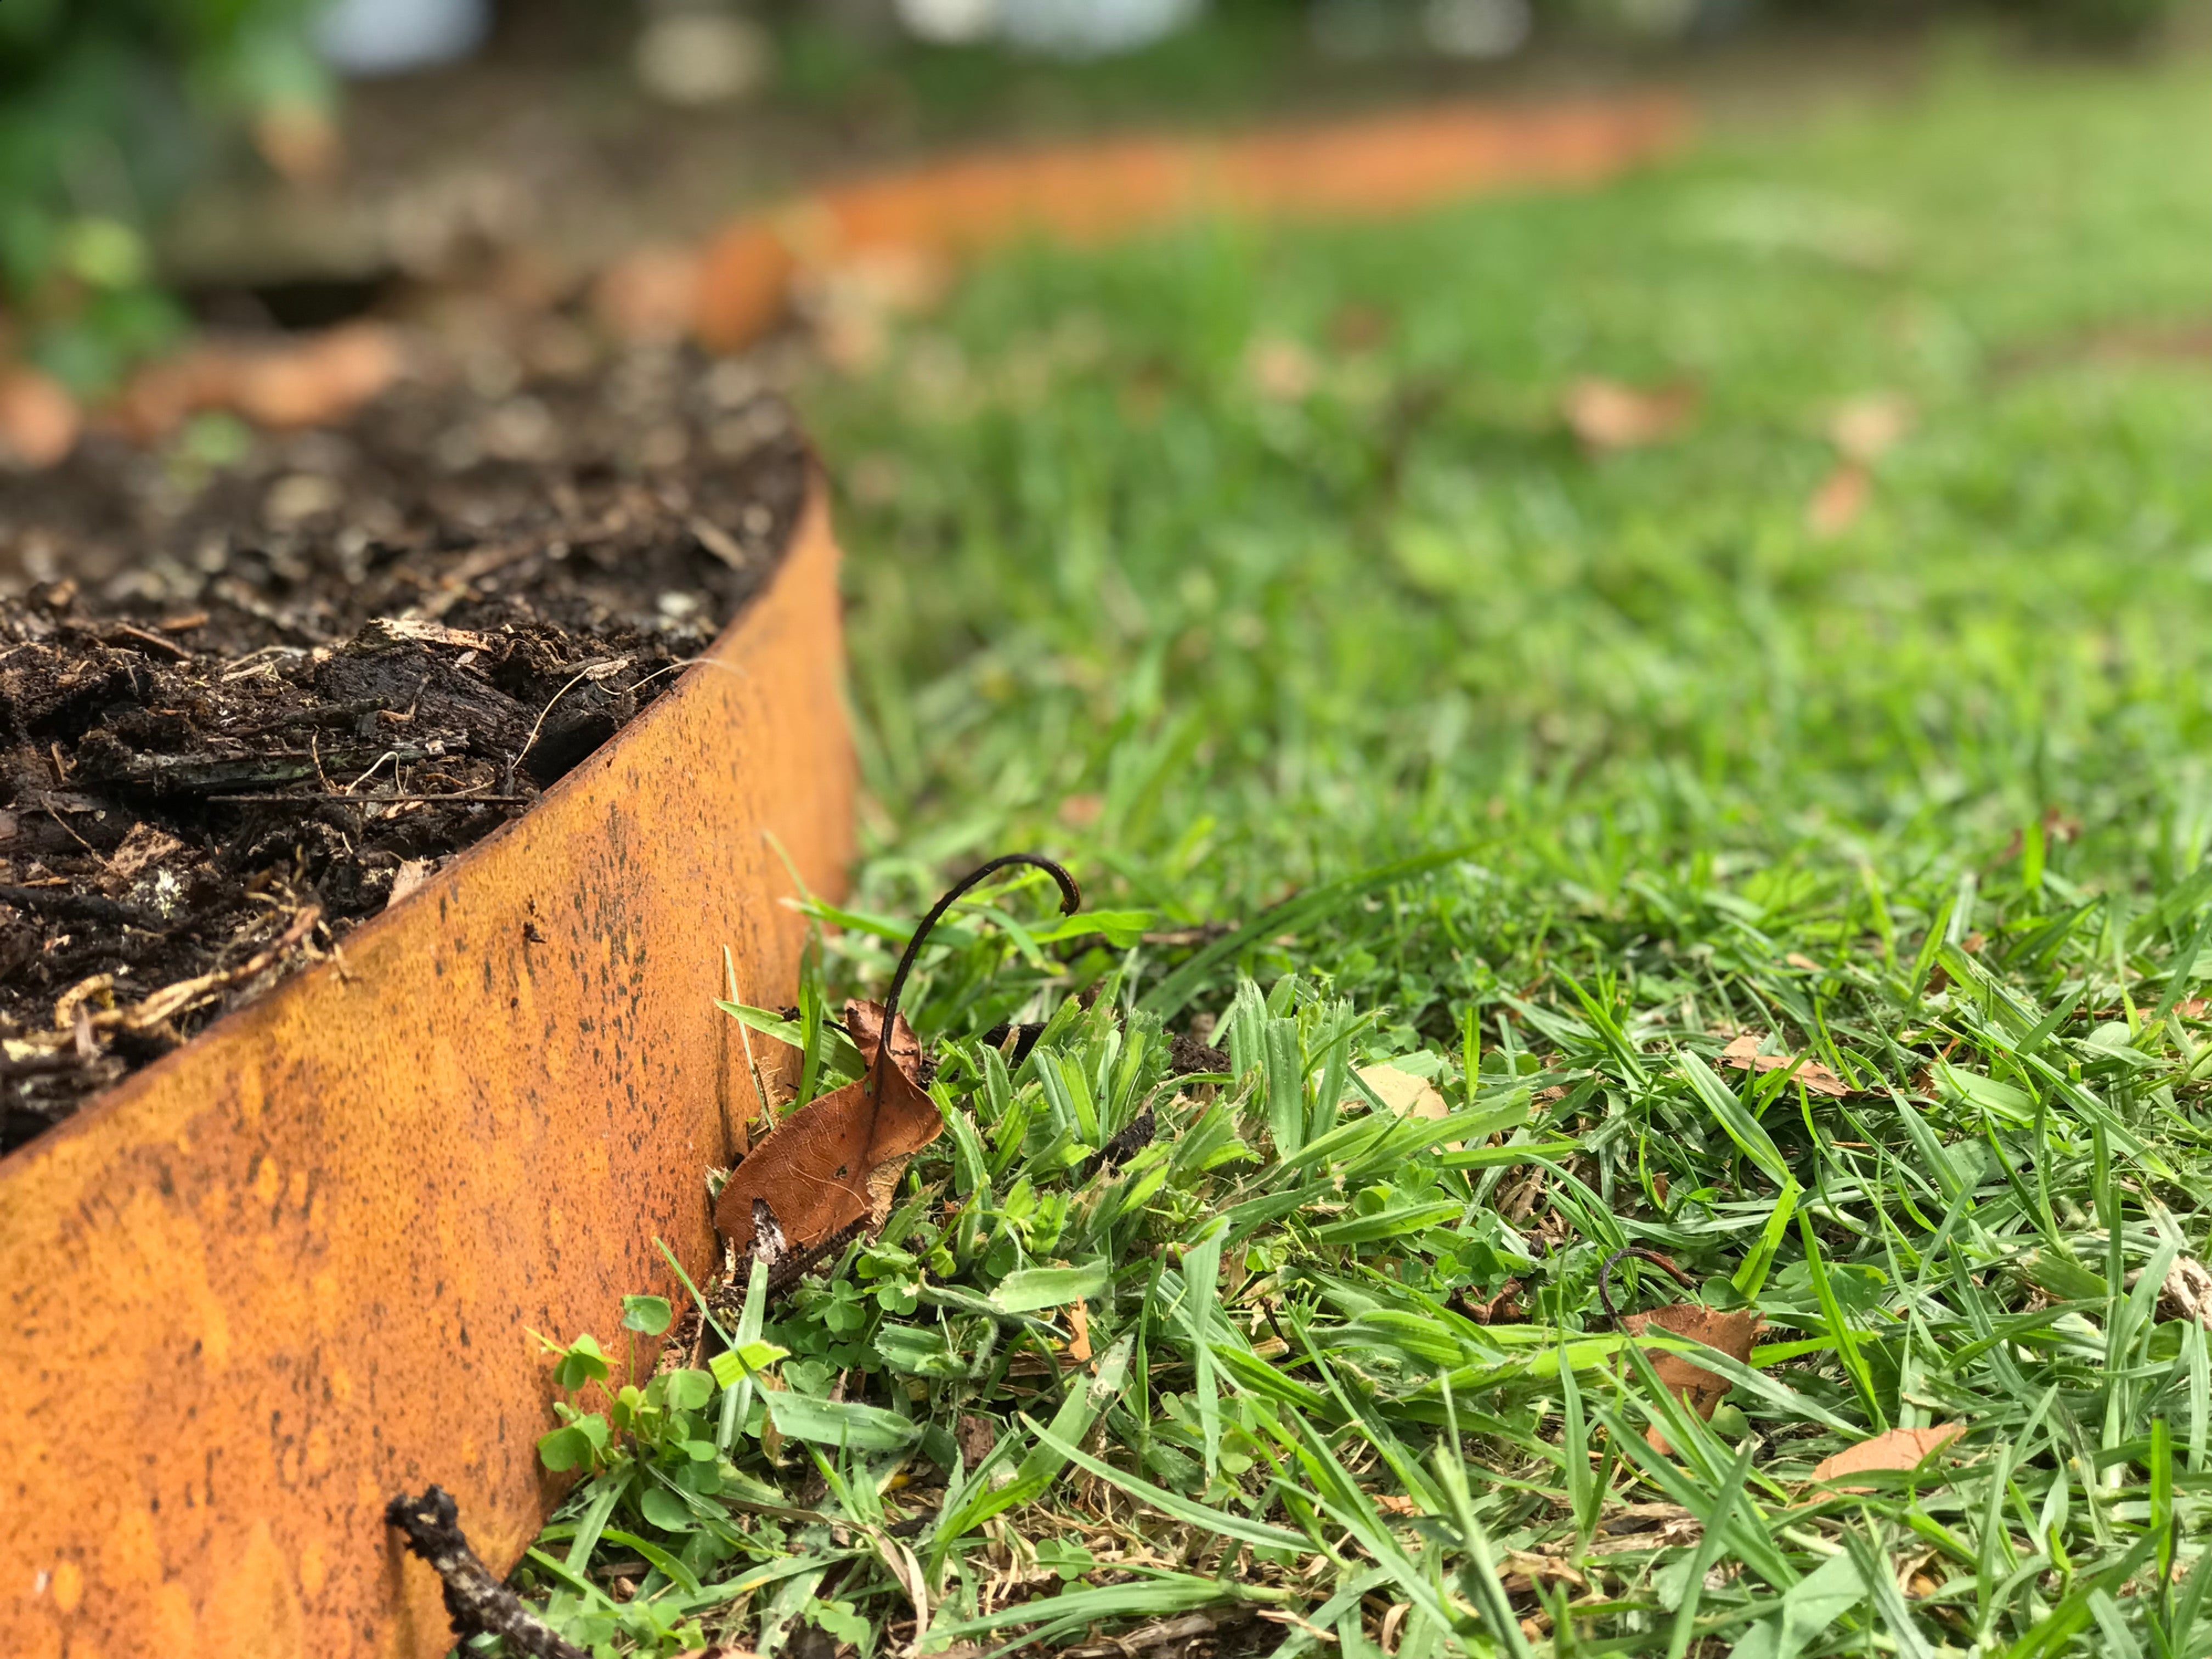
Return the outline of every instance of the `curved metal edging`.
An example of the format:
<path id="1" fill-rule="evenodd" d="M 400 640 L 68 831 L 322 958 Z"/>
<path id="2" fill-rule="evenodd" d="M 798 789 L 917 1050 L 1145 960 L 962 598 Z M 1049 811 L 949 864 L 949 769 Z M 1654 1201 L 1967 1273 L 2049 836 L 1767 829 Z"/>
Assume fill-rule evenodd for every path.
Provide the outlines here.
<path id="1" fill-rule="evenodd" d="M 232 1016 L 0 1165 L 0 1281 L 12 1343 L 0 1418 L 0 1651 L 13 1659 L 234 1659 L 442 1655 L 450 1644 L 434 1577 L 401 1555 L 381 1516 L 390 1495 L 434 1480 L 453 1491 L 483 1555 L 503 1565 L 537 1532 L 550 1490 L 534 1457 L 551 1389 L 528 1332 L 614 1334 L 623 1294 L 668 1283 L 655 1236 L 697 1267 L 714 1246 L 701 1169 L 727 1158 L 732 1124 L 754 1101 L 712 1002 L 730 945 L 747 997 L 777 1003 L 794 983 L 804 924 L 781 901 L 798 884 L 835 893 L 851 855 L 854 768 L 843 710 L 836 553 L 818 480 L 780 573 L 700 667 L 511 825 L 346 940 L 343 955 Z"/>
<path id="2" fill-rule="evenodd" d="M 802 272 L 889 253 L 958 258 L 1032 234 L 1076 243 L 1103 241 L 1208 212 L 1255 218 L 1361 219 L 1401 213 L 1451 199 L 1504 190 L 1588 186 L 1680 149 L 1694 125 L 1689 106 L 1674 95 L 1648 94 L 1457 103 L 1212 137 L 1126 137 L 957 155 L 830 188 L 737 221 L 708 243 L 702 259 L 694 325 L 710 349 L 732 350 L 759 338 L 777 323 Z"/>

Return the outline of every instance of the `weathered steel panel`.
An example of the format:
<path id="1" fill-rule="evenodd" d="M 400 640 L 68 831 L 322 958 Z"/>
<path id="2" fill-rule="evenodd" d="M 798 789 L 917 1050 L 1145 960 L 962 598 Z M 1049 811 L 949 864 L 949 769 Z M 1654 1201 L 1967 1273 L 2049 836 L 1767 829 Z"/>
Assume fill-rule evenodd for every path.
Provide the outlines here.
<path id="1" fill-rule="evenodd" d="M 0 1406 L 0 1651 L 14 1659 L 234 1659 L 440 1655 L 450 1644 L 433 1575 L 404 1556 L 381 1519 L 390 1496 L 435 1480 L 453 1491 L 484 1556 L 511 1561 L 538 1528 L 551 1491 L 533 1455 L 552 1389 L 529 1331 L 614 1336 L 623 1293 L 675 1287 L 652 1242 L 662 1237 L 696 1270 L 714 1248 L 702 1170 L 722 1160 L 753 1097 L 728 1021 L 713 1009 L 729 945 L 747 998 L 780 1004 L 794 986 L 804 926 L 784 901 L 798 884 L 835 894 L 852 851 L 854 767 L 843 709 L 836 552 L 818 488 L 780 574 L 699 667 L 517 821 L 346 940 L 342 958 L 289 981 L 0 1164 L 0 1283 L 12 1348 Z"/>

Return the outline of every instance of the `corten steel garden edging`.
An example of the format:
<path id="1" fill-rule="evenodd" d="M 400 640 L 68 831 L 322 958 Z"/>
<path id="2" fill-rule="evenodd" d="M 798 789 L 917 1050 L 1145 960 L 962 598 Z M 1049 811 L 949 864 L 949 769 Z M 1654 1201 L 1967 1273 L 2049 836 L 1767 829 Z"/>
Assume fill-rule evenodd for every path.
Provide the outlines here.
<path id="1" fill-rule="evenodd" d="M 1517 189 L 1559 189 L 1592 185 L 1682 149 L 1695 125 L 1689 105 L 1675 95 L 1656 93 L 1518 101 L 1462 102 L 1218 137 L 1118 138 L 963 155 L 830 187 L 735 222 L 708 243 L 700 264 L 693 327 L 711 349 L 736 349 L 763 336 L 780 320 L 804 276 L 887 255 L 955 260 L 1033 235 L 1079 245 L 1104 241 L 1206 214 L 1255 219 L 1367 219 L 1405 213 L 1461 198 Z"/>
<path id="2" fill-rule="evenodd" d="M 714 1249 L 701 1170 L 726 1158 L 753 1092 L 726 1019 L 714 1010 L 727 945 L 746 997 L 778 1004 L 795 983 L 804 922 L 782 900 L 799 886 L 836 893 L 852 851 L 854 765 L 843 710 L 836 555 L 817 483 L 779 574 L 700 665 L 532 810 L 345 941 L 341 957 L 279 987 L 0 1164 L 0 1269 L 12 1338 L 0 1483 L 0 1652 L 11 1659 L 277 1659 L 441 1655 L 451 1644 L 434 1577 L 402 1553 L 381 1516 L 390 1496 L 434 1481 L 453 1492 L 483 1555 L 504 1566 L 538 1530 L 550 1490 L 534 1455 L 551 1389 L 527 1331 L 614 1334 L 623 1293 L 671 1285 L 656 1235 L 698 1269 Z"/>

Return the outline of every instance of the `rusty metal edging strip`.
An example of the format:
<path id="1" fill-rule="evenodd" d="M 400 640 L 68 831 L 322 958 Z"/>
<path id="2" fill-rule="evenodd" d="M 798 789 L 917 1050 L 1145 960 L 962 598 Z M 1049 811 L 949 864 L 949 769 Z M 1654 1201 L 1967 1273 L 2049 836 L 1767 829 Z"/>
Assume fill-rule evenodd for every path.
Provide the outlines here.
<path id="1" fill-rule="evenodd" d="M 702 261 L 693 324 L 710 349 L 734 350 L 762 337 L 781 319 L 801 276 L 890 255 L 955 260 L 1031 235 L 1091 244 L 1211 213 L 1248 218 L 1364 220 L 1499 190 L 1589 185 L 1681 149 L 1695 125 L 1689 104 L 1668 94 L 1462 102 L 1218 137 L 1109 138 L 945 157 L 906 170 L 830 187 L 736 221 L 708 242 Z"/>
<path id="2" fill-rule="evenodd" d="M 744 995 L 780 1003 L 794 982 L 804 924 L 781 901 L 798 884 L 835 894 L 852 852 L 854 767 L 843 710 L 836 552 L 818 480 L 780 574 L 702 665 L 514 823 L 347 940 L 343 956 L 234 1015 L 0 1164 L 0 1274 L 12 1340 L 0 1480 L 0 1652 L 13 1659 L 232 1659 L 441 1655 L 450 1644 L 434 1577 L 395 1549 L 380 1510 L 401 1487 L 448 1486 L 487 1559 L 512 1561 L 540 1525 L 550 1490 L 534 1458 L 550 1387 L 526 1332 L 613 1334 L 623 1293 L 668 1285 L 656 1235 L 697 1268 L 713 1248 L 702 1168 L 726 1158 L 732 1122 L 753 1103 L 714 997 L 731 946 Z"/>

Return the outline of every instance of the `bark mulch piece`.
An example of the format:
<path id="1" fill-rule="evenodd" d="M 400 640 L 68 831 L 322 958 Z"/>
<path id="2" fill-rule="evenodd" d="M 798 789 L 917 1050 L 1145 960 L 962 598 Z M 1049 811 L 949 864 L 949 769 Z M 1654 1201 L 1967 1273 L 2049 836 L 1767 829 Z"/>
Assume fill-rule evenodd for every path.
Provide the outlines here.
<path id="1" fill-rule="evenodd" d="M 397 387 L 342 430 L 259 439 L 235 427 L 186 427 L 160 453 L 96 439 L 52 472 L 9 482 L 0 506 L 0 559 L 25 574 L 0 604 L 0 1152 L 66 1118 L 81 1103 L 341 945 L 349 929 L 403 896 L 443 861 L 508 821 L 662 693 L 772 575 L 802 507 L 811 463 L 786 407 L 726 364 L 662 349 L 634 352 L 598 374 L 479 389 L 462 377 Z"/>

